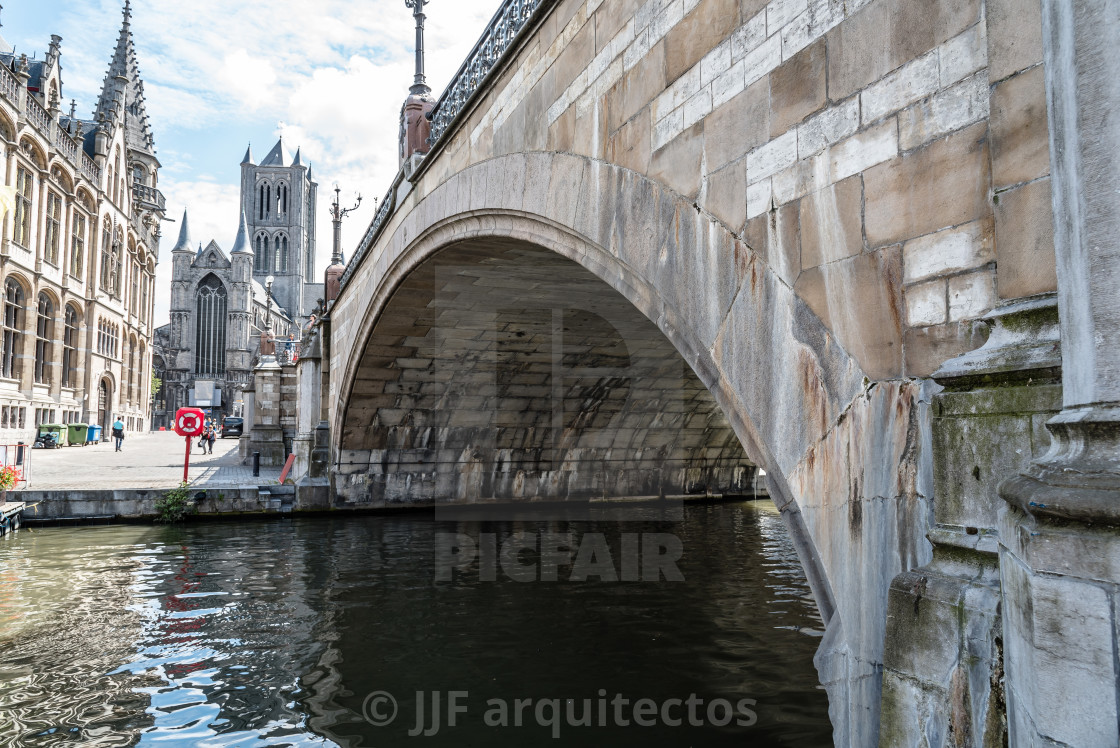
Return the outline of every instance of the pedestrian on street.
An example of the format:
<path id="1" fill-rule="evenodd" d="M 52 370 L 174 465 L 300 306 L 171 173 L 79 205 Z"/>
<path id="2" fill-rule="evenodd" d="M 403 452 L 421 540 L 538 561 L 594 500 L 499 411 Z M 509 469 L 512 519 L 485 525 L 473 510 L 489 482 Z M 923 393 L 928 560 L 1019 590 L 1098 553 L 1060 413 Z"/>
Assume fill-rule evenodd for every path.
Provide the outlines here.
<path id="1" fill-rule="evenodd" d="M 208 453 L 212 454 L 216 436 L 216 431 L 212 423 L 207 429 L 204 435 L 206 439 L 208 448 Z"/>
<path id="2" fill-rule="evenodd" d="M 115 447 L 115 451 L 119 452 L 122 451 L 122 447 L 124 436 L 125 423 L 118 417 L 112 425 L 112 435 L 114 439 Z"/>

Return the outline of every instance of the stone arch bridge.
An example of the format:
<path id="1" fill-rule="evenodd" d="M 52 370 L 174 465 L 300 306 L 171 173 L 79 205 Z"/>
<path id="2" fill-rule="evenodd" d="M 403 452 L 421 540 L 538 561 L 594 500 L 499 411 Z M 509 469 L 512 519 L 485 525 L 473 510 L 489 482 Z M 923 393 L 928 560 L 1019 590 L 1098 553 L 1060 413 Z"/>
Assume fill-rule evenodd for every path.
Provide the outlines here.
<path id="1" fill-rule="evenodd" d="M 1116 306 L 1116 240 L 1092 226 L 1116 226 L 1116 128 L 1100 102 L 1118 103 L 1118 63 L 1105 52 L 1120 27 L 1115 5 L 1092 0 L 508 0 L 432 114 L 431 152 L 410 155 L 347 268 L 329 316 L 326 404 L 331 428 L 330 473 L 337 507 L 432 502 L 749 493 L 762 474 L 796 541 L 827 628 L 817 659 L 839 745 L 1090 745 L 1117 741 L 1113 565 L 1088 557 L 1117 558 L 1106 502 L 1063 502 L 1054 461 L 1082 459 L 1070 434 L 1089 418 L 1067 416 L 1085 404 L 1118 401 L 1114 354 L 1097 344 Z M 1107 446 L 1096 461 L 1100 496 L 1113 497 Z M 1077 699 L 1075 708 L 1038 690 L 1038 678 Z M 1068 613 L 1079 622 L 1073 634 L 1060 623 Z M 1052 512 L 1030 498 L 1046 490 Z"/>

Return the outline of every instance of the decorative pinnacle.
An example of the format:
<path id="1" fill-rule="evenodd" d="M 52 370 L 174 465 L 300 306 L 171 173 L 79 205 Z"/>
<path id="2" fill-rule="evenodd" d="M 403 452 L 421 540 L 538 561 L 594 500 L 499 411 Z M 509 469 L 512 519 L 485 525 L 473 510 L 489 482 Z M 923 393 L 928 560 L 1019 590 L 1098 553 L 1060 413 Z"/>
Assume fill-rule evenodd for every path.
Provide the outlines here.
<path id="1" fill-rule="evenodd" d="M 124 27 L 128 27 L 130 22 L 131 14 L 130 0 L 125 0 L 123 12 L 124 19 L 123 22 Z"/>

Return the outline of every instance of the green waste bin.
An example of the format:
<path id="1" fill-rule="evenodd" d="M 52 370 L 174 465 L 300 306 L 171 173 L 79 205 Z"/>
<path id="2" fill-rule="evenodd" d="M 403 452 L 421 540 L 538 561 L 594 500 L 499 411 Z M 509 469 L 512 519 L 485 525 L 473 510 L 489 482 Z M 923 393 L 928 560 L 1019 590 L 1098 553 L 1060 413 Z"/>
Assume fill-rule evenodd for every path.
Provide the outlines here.
<path id="1" fill-rule="evenodd" d="M 68 425 L 68 437 L 69 445 L 74 446 L 85 446 L 88 440 L 88 432 L 89 434 L 88 424 L 82 423 L 73 423 Z"/>
<path id="2" fill-rule="evenodd" d="M 38 434 L 51 433 L 56 435 L 57 440 L 55 448 L 58 448 L 67 444 L 68 431 L 66 426 L 62 424 L 40 424 Z"/>

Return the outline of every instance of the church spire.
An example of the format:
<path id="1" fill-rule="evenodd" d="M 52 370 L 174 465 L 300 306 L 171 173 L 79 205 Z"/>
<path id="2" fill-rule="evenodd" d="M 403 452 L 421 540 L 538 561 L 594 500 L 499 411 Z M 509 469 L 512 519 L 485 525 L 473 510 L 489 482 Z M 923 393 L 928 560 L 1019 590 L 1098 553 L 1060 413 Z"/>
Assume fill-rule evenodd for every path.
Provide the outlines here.
<path id="1" fill-rule="evenodd" d="M 249 165 L 254 165 L 253 157 L 251 149 L 251 143 L 249 143 L 242 162 L 241 163 L 242 166 Z"/>
<path id="2" fill-rule="evenodd" d="M 108 122 L 110 128 L 126 123 L 129 147 L 154 153 L 154 142 L 145 106 L 145 98 L 131 28 L 131 0 L 124 0 L 122 23 L 116 44 L 97 104 L 94 119 L 100 122 Z"/>
<path id="3" fill-rule="evenodd" d="M 252 250 L 247 227 L 247 221 L 245 211 L 241 211 L 239 228 L 231 254 L 252 254 Z"/>
<path id="4" fill-rule="evenodd" d="M 179 236 L 172 252 L 192 252 L 191 247 L 191 240 L 187 210 L 184 211 Z"/>

